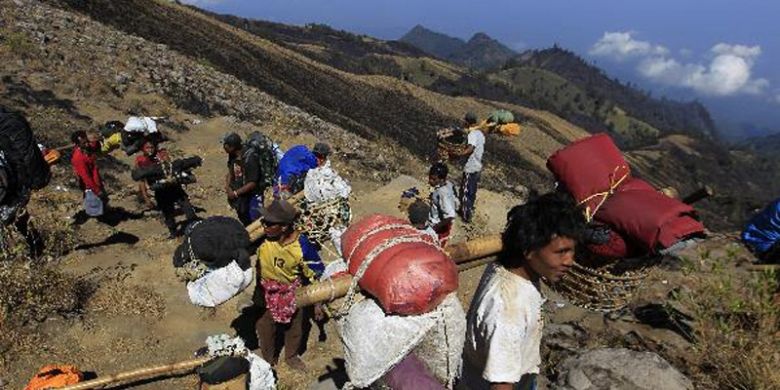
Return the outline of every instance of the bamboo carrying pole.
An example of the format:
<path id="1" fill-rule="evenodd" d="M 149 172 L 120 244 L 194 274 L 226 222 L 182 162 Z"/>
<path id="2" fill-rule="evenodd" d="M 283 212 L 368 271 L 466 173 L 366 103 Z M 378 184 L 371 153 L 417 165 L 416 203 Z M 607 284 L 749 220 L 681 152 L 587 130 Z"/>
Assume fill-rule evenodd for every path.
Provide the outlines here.
<path id="1" fill-rule="evenodd" d="M 98 389 L 124 382 L 134 382 L 182 372 L 188 372 L 210 361 L 212 357 L 205 357 L 187 361 L 159 366 L 140 369 L 92 380 L 61 388 L 61 390 L 75 390 Z"/>
<path id="2" fill-rule="evenodd" d="M 296 289 L 296 305 L 299 307 L 305 307 L 343 297 L 347 294 L 353 279 L 351 275 L 346 275 L 330 280 L 317 283 Z M 502 244 L 500 235 L 492 235 L 461 243 L 448 246 L 445 251 L 456 264 L 462 264 L 498 254 L 502 248 Z M 472 268 L 474 267 L 466 267 L 462 269 L 458 270 L 463 270 Z"/>
<path id="3" fill-rule="evenodd" d="M 474 261 L 498 254 L 502 246 L 500 235 L 492 235 L 448 246 L 445 251 L 456 264 L 464 264 L 458 267 L 460 272 L 488 263 L 489 261 L 470 263 Z M 314 284 L 299 288 L 296 292 L 296 303 L 300 308 L 318 303 L 330 301 L 345 296 L 348 291 L 352 281 L 352 275 L 345 275 L 329 281 Z M 712 187 L 705 186 L 684 198 L 685 203 L 691 204 L 713 195 Z"/>

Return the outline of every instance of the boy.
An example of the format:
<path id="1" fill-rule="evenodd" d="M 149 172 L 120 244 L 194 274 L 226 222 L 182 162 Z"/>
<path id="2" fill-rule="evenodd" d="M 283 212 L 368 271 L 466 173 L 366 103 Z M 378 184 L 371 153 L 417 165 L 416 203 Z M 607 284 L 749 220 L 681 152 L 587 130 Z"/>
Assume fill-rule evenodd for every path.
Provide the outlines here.
<path id="1" fill-rule="evenodd" d="M 457 215 L 458 201 L 455 195 L 453 184 L 447 180 L 448 168 L 444 163 L 439 162 L 432 165 L 429 171 L 428 183 L 433 187 L 433 191 L 430 197 L 430 210 L 427 225 L 437 233 L 441 246 L 445 247 L 450 236 L 454 219 Z"/>
<path id="2" fill-rule="evenodd" d="M 434 230 L 426 224 L 430 213 L 430 206 L 422 200 L 417 200 L 408 207 L 408 217 L 410 224 L 419 230 L 433 237 L 438 241 L 438 236 Z"/>
<path id="3" fill-rule="evenodd" d="M 255 301 L 261 306 L 263 313 L 256 323 L 256 330 L 263 358 L 275 365 L 276 348 L 275 343 L 277 332 L 282 331 L 284 335 L 285 363 L 292 368 L 303 372 L 307 367 L 298 355 L 303 342 L 303 330 L 304 316 L 303 311 L 295 307 L 295 290 L 302 285 L 318 280 L 324 271 L 324 266 L 317 251 L 306 235 L 296 230 L 293 225 L 298 213 L 294 207 L 284 200 L 274 200 L 267 208 L 261 209 L 261 216 L 265 231 L 265 240 L 257 250 L 258 280 Z"/>
<path id="4" fill-rule="evenodd" d="M 544 299 L 540 293 L 539 286 L 542 279 L 552 282 L 559 280 L 574 262 L 575 245 L 580 238 L 584 223 L 582 215 L 567 195 L 558 193 L 545 195 L 524 205 L 513 208 L 508 215 L 508 222 L 502 237 L 503 249 L 496 262 L 488 266 L 483 275 L 468 312 L 466 340 L 464 351 L 464 369 L 461 388 L 472 389 L 535 389 L 541 361 L 540 346 L 543 325 L 542 310 Z"/>
<path id="5" fill-rule="evenodd" d="M 174 238 L 178 235 L 177 233 L 175 217 L 175 206 L 178 204 L 186 216 L 188 224 L 198 218 L 181 184 L 175 183 L 167 183 L 154 190 L 154 195 L 157 207 L 161 212 L 163 216 L 164 222 L 169 231 L 169 238 Z M 136 158 L 136 168 L 143 168 L 164 162 L 169 162 L 170 159 L 166 149 L 158 149 L 157 144 L 148 140 L 143 143 L 142 150 L 143 154 Z M 146 205 L 151 209 L 156 207 L 149 194 L 149 187 L 155 183 L 141 180 L 139 183 L 139 192 Z"/>

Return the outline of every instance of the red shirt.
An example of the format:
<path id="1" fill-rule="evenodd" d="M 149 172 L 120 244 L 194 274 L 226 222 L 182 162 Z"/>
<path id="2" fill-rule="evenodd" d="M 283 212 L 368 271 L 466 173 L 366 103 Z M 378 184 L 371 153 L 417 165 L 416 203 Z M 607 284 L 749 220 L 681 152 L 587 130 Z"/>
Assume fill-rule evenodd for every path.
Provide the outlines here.
<path id="1" fill-rule="evenodd" d="M 97 161 L 97 155 L 84 153 L 79 147 L 75 147 L 73 153 L 71 163 L 75 174 L 76 174 L 85 190 L 87 189 L 99 196 L 102 192 L 102 182 L 96 161 Z"/>

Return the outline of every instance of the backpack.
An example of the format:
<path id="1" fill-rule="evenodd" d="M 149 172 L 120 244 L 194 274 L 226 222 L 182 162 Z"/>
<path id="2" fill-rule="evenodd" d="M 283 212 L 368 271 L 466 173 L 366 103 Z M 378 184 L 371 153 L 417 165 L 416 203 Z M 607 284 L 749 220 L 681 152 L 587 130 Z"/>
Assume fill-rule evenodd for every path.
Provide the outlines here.
<path id="1" fill-rule="evenodd" d="M 275 147 L 271 139 L 256 130 L 255 132 L 250 133 L 245 143 L 246 149 L 244 153 L 244 161 L 246 162 L 251 154 L 257 154 L 260 166 L 260 182 L 256 184 L 261 188 L 266 188 L 272 186 L 275 182 L 275 177 L 278 167 L 278 160 L 275 151 Z"/>
<path id="2" fill-rule="evenodd" d="M 22 192 L 41 189 L 47 185 L 52 177 L 49 165 L 44 158 L 28 122 L 20 113 L 11 111 L 0 106 L 0 149 L 4 152 L 5 158 L 14 177 L 12 181 L 18 188 Z"/>

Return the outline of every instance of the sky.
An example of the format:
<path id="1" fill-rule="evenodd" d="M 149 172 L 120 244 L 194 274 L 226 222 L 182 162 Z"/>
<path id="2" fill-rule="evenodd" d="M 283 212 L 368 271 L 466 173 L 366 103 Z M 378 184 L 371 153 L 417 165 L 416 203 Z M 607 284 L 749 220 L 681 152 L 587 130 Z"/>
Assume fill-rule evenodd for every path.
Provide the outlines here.
<path id="1" fill-rule="evenodd" d="M 484 32 L 518 51 L 550 47 L 554 44 L 573 51 L 606 70 L 609 75 L 636 84 L 658 96 L 701 101 L 707 106 L 724 129 L 733 129 L 735 124 L 748 123 L 780 132 L 780 67 L 776 66 L 780 61 L 780 0 L 547 0 L 543 1 L 509 0 L 468 1 L 456 0 L 184 0 L 189 3 L 217 12 L 290 24 L 323 23 L 336 28 L 384 39 L 397 39 L 417 24 L 453 36 L 467 39 L 476 32 Z"/>

